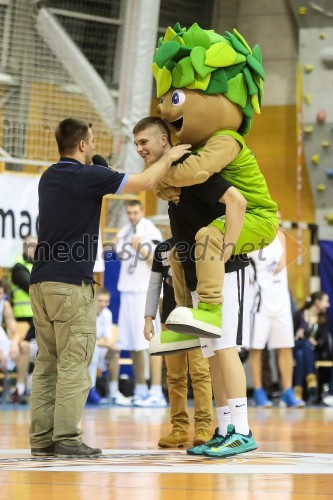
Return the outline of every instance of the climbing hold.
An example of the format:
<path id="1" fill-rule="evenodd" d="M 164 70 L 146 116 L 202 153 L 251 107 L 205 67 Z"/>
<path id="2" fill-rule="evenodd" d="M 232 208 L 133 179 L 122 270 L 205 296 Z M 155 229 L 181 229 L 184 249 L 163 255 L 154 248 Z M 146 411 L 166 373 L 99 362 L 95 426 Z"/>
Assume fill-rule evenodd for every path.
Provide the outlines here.
<path id="1" fill-rule="evenodd" d="M 325 40 L 327 38 L 327 34 L 325 33 L 320 33 L 320 36 L 319 36 L 321 40 Z"/>
<path id="2" fill-rule="evenodd" d="M 333 179 L 333 168 L 329 169 L 326 169 L 326 175 L 329 179 Z"/>
<path id="3" fill-rule="evenodd" d="M 311 73 L 314 69 L 314 65 L 310 64 L 306 64 L 304 67 L 305 74 L 306 73 Z"/>
<path id="4" fill-rule="evenodd" d="M 308 105 L 310 105 L 311 104 L 313 99 L 313 95 L 310 93 L 306 93 L 308 94 L 304 94 L 303 99 L 304 97 L 304 102 Z"/>
<path id="5" fill-rule="evenodd" d="M 331 145 L 330 141 L 326 140 L 325 140 L 321 142 L 322 147 L 325 148 L 329 148 Z"/>
<path id="6" fill-rule="evenodd" d="M 313 154 L 315 155 L 312 155 L 311 159 L 313 164 L 316 165 L 320 164 L 319 163 L 320 157 L 318 154 Z"/>
<path id="7" fill-rule="evenodd" d="M 329 213 L 331 214 L 327 214 L 325 217 L 326 221 L 327 219 L 328 224 L 332 225 L 333 223 L 333 213 Z"/>
<path id="8" fill-rule="evenodd" d="M 307 134 L 309 134 L 313 132 L 314 128 L 312 125 L 308 125 L 303 127 L 303 131 Z"/>
<path id="9" fill-rule="evenodd" d="M 317 190 L 318 192 L 322 192 L 325 191 L 326 187 L 325 184 L 318 184 L 317 186 Z"/>
<path id="10" fill-rule="evenodd" d="M 303 6 L 302 6 L 298 8 L 298 14 L 303 15 L 305 15 L 307 12 L 307 7 Z"/>

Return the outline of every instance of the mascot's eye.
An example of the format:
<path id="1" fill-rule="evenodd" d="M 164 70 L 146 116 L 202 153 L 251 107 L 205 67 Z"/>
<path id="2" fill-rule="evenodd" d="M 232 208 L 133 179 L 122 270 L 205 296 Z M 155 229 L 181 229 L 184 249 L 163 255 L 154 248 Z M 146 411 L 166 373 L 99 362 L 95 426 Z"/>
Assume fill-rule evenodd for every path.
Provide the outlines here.
<path id="1" fill-rule="evenodd" d="M 178 91 L 174 91 L 172 95 L 171 100 L 173 106 L 178 106 L 182 105 L 185 101 L 186 97 L 184 92 L 181 90 L 176 90 Z"/>
<path id="2" fill-rule="evenodd" d="M 162 96 L 160 99 L 160 104 L 163 104 L 163 100 L 164 101 Z"/>

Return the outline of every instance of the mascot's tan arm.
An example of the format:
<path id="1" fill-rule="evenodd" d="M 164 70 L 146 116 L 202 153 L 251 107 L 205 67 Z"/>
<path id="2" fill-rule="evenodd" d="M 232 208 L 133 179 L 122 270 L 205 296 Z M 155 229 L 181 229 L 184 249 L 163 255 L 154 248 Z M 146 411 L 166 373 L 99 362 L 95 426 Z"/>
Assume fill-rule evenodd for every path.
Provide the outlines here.
<path id="1" fill-rule="evenodd" d="M 184 162 L 169 170 L 168 174 L 163 179 L 156 188 L 155 191 L 159 197 L 167 186 L 180 187 L 189 186 L 202 183 L 215 173 L 218 173 L 236 158 L 240 151 L 240 147 L 238 143 L 233 137 L 225 135 L 219 135 L 209 139 L 202 150 L 196 155 L 189 156 Z"/>
<path id="2" fill-rule="evenodd" d="M 172 201 L 174 197 L 179 196 L 181 193 L 181 188 L 171 186 L 167 186 L 163 185 L 163 182 L 159 183 L 156 187 L 152 189 L 156 196 L 164 200 L 168 201 Z"/>

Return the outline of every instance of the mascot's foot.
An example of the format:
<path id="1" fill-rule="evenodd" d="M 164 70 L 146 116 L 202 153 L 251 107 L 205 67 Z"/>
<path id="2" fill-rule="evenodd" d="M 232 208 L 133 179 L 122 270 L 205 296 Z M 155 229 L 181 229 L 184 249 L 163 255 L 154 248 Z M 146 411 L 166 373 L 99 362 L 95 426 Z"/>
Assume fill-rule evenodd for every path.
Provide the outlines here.
<path id="1" fill-rule="evenodd" d="M 165 323 L 166 327 L 171 330 L 181 334 L 190 334 L 198 337 L 213 338 L 220 338 L 222 331 L 222 304 L 217 305 L 199 302 L 197 309 L 182 307 L 178 307 L 171 312 Z"/>
<path id="2" fill-rule="evenodd" d="M 195 349 L 200 347 L 200 341 L 197 336 L 193 336 L 176 333 L 167 329 L 166 331 L 163 331 L 159 334 L 154 335 L 151 339 L 149 345 L 149 354 L 152 356 L 161 356 L 178 353 L 185 352 L 190 350 Z"/>

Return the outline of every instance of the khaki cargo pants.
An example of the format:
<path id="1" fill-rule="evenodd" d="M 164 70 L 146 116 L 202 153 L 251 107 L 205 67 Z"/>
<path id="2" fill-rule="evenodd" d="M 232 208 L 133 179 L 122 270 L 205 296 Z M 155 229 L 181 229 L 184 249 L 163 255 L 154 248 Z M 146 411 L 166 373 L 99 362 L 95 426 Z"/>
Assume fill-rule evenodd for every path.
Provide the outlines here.
<path id="1" fill-rule="evenodd" d="M 174 431 L 188 432 L 189 424 L 189 418 L 187 410 L 188 372 L 190 373 L 194 398 L 194 413 L 195 431 L 204 430 L 210 430 L 212 421 L 212 390 L 211 377 L 208 360 L 203 358 L 201 348 L 190 351 L 165 356 L 167 371 L 167 378 L 170 407 L 170 412 L 172 427 Z M 185 274 L 181 263 L 177 256 L 175 247 L 174 246 L 169 255 L 169 259 L 172 271 L 174 289 L 177 306 L 192 307 L 192 297 L 190 291 L 186 288 Z"/>
<path id="2" fill-rule="evenodd" d="M 30 407 L 31 416 L 30 437 L 31 447 L 46 447 L 57 441 L 61 441 L 65 445 L 76 446 L 82 444 L 82 432 L 78 427 L 91 384 L 88 367 L 91 362 L 96 340 L 96 301 L 95 292 L 92 284 L 84 284 L 80 286 L 58 282 L 42 282 L 30 286 L 30 295 L 36 333 L 38 351 L 32 378 L 32 389 Z"/>

